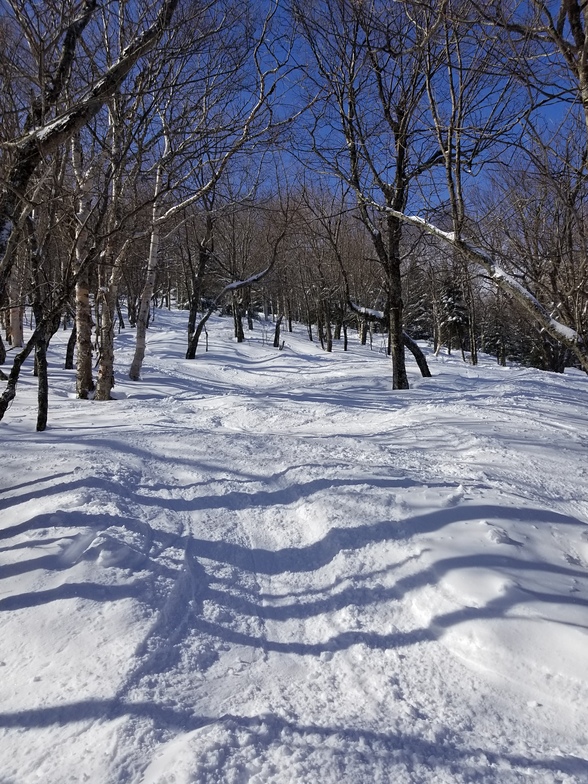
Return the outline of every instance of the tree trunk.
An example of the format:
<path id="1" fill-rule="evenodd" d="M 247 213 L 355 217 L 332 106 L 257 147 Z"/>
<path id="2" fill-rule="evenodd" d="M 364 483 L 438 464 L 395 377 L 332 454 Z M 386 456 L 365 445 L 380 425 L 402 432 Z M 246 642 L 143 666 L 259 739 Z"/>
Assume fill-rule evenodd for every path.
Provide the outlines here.
<path id="1" fill-rule="evenodd" d="M 325 336 L 323 323 L 322 319 L 322 315 L 319 307 L 317 314 L 317 331 L 319 339 L 320 344 L 322 349 L 325 350 Z"/>
<path id="2" fill-rule="evenodd" d="M 130 380 L 139 381 L 146 348 L 146 335 L 149 321 L 150 307 L 154 292 L 158 260 L 158 255 L 160 239 L 160 228 L 154 223 L 151 234 L 148 262 L 145 284 L 141 293 L 137 319 L 135 352 L 129 373 Z"/>
<path id="3" fill-rule="evenodd" d="M 87 399 L 90 392 L 94 390 L 94 386 L 92 370 L 92 318 L 89 291 L 89 275 L 87 267 L 81 271 L 76 284 L 75 299 L 75 327 L 74 331 L 77 346 L 76 367 L 76 394 L 79 399 Z"/>
<path id="4" fill-rule="evenodd" d="M 114 373 L 114 342 L 116 305 L 118 294 L 118 288 L 121 276 L 122 261 L 120 259 L 114 264 L 108 284 L 102 288 L 99 299 L 100 311 L 99 344 L 99 367 L 96 385 L 95 399 L 99 401 L 107 401 L 111 399 L 111 392 L 115 384 Z"/>
<path id="5" fill-rule="evenodd" d="M 64 369 L 70 370 L 74 369 L 74 360 L 75 348 L 77 336 L 77 331 L 75 321 L 69 337 L 66 348 L 66 354 L 64 364 Z"/>
<path id="6" fill-rule="evenodd" d="M 406 370 L 403 332 L 403 312 L 402 285 L 400 263 L 400 241 L 402 229 L 402 223 L 396 218 L 392 216 L 388 218 L 388 262 L 387 266 L 388 278 L 389 314 L 390 348 L 392 360 L 392 371 L 393 389 L 409 389 L 409 384 Z"/>
<path id="7" fill-rule="evenodd" d="M 47 349 L 48 339 L 46 326 L 40 332 L 36 342 L 35 351 L 35 358 L 38 382 L 38 407 L 36 429 L 39 433 L 46 429 L 48 416 L 48 374 Z M 38 318 L 42 318 L 42 313 Z"/>
<path id="8" fill-rule="evenodd" d="M 323 311 L 325 338 L 325 347 L 327 352 L 331 354 L 333 347 L 333 341 L 332 328 L 330 316 L 330 311 L 328 303 L 326 300 L 323 304 Z"/>
<path id="9" fill-rule="evenodd" d="M 23 323 L 24 315 L 24 309 L 22 303 L 23 292 L 21 291 L 21 287 L 16 279 L 12 277 L 9 284 L 10 310 L 10 340 L 12 348 L 21 348 L 24 343 Z"/>
<path id="10" fill-rule="evenodd" d="M 234 331 L 235 337 L 238 343 L 242 343 L 245 339 L 242 320 L 241 304 L 237 295 L 233 293 L 232 300 L 232 307 L 234 323 Z"/>
<path id="11" fill-rule="evenodd" d="M 188 248 L 188 263 L 190 271 L 191 287 L 190 307 L 188 325 L 188 343 L 189 347 L 196 330 L 196 324 L 198 311 L 201 305 L 202 290 L 205 273 L 213 246 L 213 238 L 214 224 L 211 217 L 207 214 L 205 234 L 203 238 L 199 243 L 198 254 L 198 265 L 195 271 Z M 195 341 L 197 346 L 198 340 Z"/>
<path id="12" fill-rule="evenodd" d="M 119 102 L 119 95 L 114 95 L 109 108 L 110 142 L 110 158 L 109 165 L 111 177 L 110 190 L 110 214 L 108 222 L 108 238 L 101 255 L 99 274 L 99 292 L 96 298 L 96 307 L 98 326 L 97 330 L 99 347 L 98 374 L 96 384 L 95 401 L 111 401 L 111 392 L 115 382 L 114 375 L 114 351 L 115 317 L 119 286 L 123 273 L 123 261 L 129 241 L 124 242 L 122 248 L 116 255 L 116 238 L 121 226 L 120 218 L 123 183 L 123 168 L 121 164 L 123 153 L 122 127 L 120 123 L 121 113 Z"/>
<path id="13" fill-rule="evenodd" d="M 403 333 L 403 338 L 405 346 L 411 351 L 416 361 L 422 376 L 428 378 L 432 376 L 425 356 L 418 345 L 407 333 Z"/>
<path id="14" fill-rule="evenodd" d="M 211 307 L 202 317 L 189 341 L 185 358 L 190 360 L 195 359 L 200 337 L 205 327 L 206 323 L 214 311 L 215 307 Z"/>
<path id="15" fill-rule="evenodd" d="M 118 332 L 120 335 L 120 331 L 126 329 L 121 306 L 119 297 L 117 298 L 116 307 L 117 316 L 118 320 Z"/>
<path id="16" fill-rule="evenodd" d="M 149 251 L 145 282 L 142 289 L 139 304 L 136 327 L 136 342 L 133 360 L 129 372 L 129 379 L 137 382 L 140 378 L 141 370 L 146 348 L 146 335 L 149 322 L 150 306 L 154 295 L 156 276 L 159 257 L 159 250 L 161 230 L 158 220 L 158 199 L 161 192 L 163 172 L 163 166 L 161 161 L 157 168 L 154 189 L 154 197 L 152 209 L 152 221 Z M 166 138 L 166 150 L 167 148 L 167 136 Z"/>
<path id="17" fill-rule="evenodd" d="M 365 346 L 367 343 L 368 328 L 368 324 L 367 319 L 359 319 L 359 329 L 360 345 Z"/>
<path id="18" fill-rule="evenodd" d="M 281 325 L 283 318 L 283 314 L 280 314 L 275 323 L 274 340 L 273 344 L 274 348 L 280 348 L 280 335 Z"/>
<path id="19" fill-rule="evenodd" d="M 390 347 L 391 351 L 393 374 L 393 389 L 408 389 L 409 386 L 405 362 L 404 345 L 402 325 L 402 307 L 391 307 L 389 319 L 390 329 Z"/>
<path id="20" fill-rule="evenodd" d="M 22 367 L 31 352 L 36 345 L 37 329 L 19 353 L 14 357 L 12 369 L 9 374 L 6 387 L 0 398 L 0 421 L 2 420 L 10 404 L 16 396 L 16 389 Z"/>

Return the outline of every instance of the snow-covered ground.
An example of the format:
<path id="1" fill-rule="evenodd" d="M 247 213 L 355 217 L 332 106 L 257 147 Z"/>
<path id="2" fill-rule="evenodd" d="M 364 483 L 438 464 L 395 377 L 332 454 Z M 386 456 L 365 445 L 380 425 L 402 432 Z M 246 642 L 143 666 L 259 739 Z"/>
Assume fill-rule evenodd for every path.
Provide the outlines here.
<path id="1" fill-rule="evenodd" d="M 158 312 L 150 336 L 142 383 L 125 381 L 134 341 L 130 330 L 118 336 L 116 401 L 107 404 L 74 400 L 74 372 L 61 370 L 65 332 L 53 340 L 49 429 L 35 433 L 35 382 L 28 371 L 0 430 L 0 780 L 4 784 L 87 782 L 91 784 L 339 784 L 588 783 L 588 377 L 574 370 L 562 376 L 514 367 L 500 368 L 486 357 L 476 369 L 447 354 L 429 358 L 434 378 L 422 381 L 413 367 L 411 391 L 391 392 L 389 363 L 378 344 L 325 354 L 300 331 L 285 335 L 284 351 L 272 348 L 272 326 L 259 323 L 240 346 L 231 339 L 231 321 L 215 319 L 210 327 L 210 351 L 191 362 L 184 360 L 186 312 Z"/>

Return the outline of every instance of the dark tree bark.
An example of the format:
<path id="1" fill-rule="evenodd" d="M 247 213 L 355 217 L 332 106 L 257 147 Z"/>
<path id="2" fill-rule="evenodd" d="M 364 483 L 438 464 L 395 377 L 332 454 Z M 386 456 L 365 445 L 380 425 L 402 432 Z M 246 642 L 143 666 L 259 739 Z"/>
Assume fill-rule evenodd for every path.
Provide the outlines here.
<path id="1" fill-rule="evenodd" d="M 403 340 L 405 345 L 413 355 L 416 361 L 422 376 L 428 378 L 432 376 L 425 356 L 418 345 L 407 333 L 403 333 Z"/>
<path id="2" fill-rule="evenodd" d="M 35 351 L 35 364 L 36 368 L 38 389 L 37 402 L 38 407 L 36 429 L 39 432 L 45 431 L 47 425 L 48 411 L 48 394 L 49 390 L 48 379 L 47 347 L 48 343 L 47 328 L 45 324 L 45 328 L 40 331 L 36 342 Z"/>
<path id="3" fill-rule="evenodd" d="M 245 341 L 245 337 L 243 327 L 243 318 L 240 298 L 233 294 L 232 301 L 232 309 L 234 324 L 234 331 L 235 337 L 238 343 L 241 343 Z"/>
<path id="4" fill-rule="evenodd" d="M 274 336 L 274 340 L 273 344 L 274 348 L 280 348 L 280 337 L 281 325 L 284 315 L 280 314 L 277 319 L 275 325 Z"/>
<path id="5" fill-rule="evenodd" d="M 74 360 L 75 350 L 77 335 L 77 330 L 75 321 L 67 343 L 64 365 L 64 369 L 73 370 L 74 368 Z"/>

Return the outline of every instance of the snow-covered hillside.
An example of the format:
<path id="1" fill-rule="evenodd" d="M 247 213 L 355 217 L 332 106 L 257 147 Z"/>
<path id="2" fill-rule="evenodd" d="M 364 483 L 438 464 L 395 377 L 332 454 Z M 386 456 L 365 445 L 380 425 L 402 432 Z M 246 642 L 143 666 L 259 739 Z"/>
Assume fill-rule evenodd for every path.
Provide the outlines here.
<path id="1" fill-rule="evenodd" d="M 475 369 L 446 354 L 429 358 L 434 378 L 422 381 L 413 367 L 411 391 L 391 392 L 389 363 L 378 345 L 325 354 L 300 331 L 286 337 L 283 352 L 271 347 L 271 325 L 258 324 L 244 345 L 231 340 L 231 321 L 216 319 L 210 326 L 210 351 L 192 362 L 184 361 L 186 313 L 156 313 L 141 384 L 123 380 L 132 352 L 132 333 L 118 337 L 117 401 L 107 404 L 74 400 L 74 372 L 61 370 L 65 332 L 53 340 L 49 430 L 35 434 L 35 381 L 28 372 L 0 429 L 0 781 L 4 784 L 87 782 L 91 784 L 360 784 L 587 783 L 588 777 L 588 377 L 573 371 L 561 376 L 497 365 L 487 358 Z"/>

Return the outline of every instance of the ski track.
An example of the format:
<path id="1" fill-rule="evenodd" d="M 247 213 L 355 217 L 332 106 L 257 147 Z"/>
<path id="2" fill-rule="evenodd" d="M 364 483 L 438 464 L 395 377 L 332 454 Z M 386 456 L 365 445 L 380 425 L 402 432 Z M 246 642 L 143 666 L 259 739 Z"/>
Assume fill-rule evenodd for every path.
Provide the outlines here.
<path id="1" fill-rule="evenodd" d="M 53 373 L 50 429 L 42 436 L 31 432 L 34 390 L 28 379 L 4 427 L 7 472 L 0 485 L 0 608 L 2 612 L 0 748 L 1 784 L 88 782 L 92 784 L 223 784 L 313 782 L 411 784 L 517 783 L 580 784 L 588 780 L 586 709 L 588 693 L 585 663 L 574 651 L 585 648 L 588 598 L 588 485 L 584 471 L 588 390 L 584 376 L 554 377 L 524 369 L 470 368 L 449 357 L 430 358 L 435 377 L 406 393 L 389 392 L 386 359 L 364 348 L 329 356 L 291 335 L 284 353 L 253 342 L 239 347 L 226 341 L 221 320 L 211 352 L 194 365 L 182 361 L 181 314 L 163 314 L 150 342 L 141 386 L 121 382 L 116 402 L 107 405 L 71 400 L 72 378 L 60 370 Z M 130 340 L 122 336 L 121 359 Z"/>

